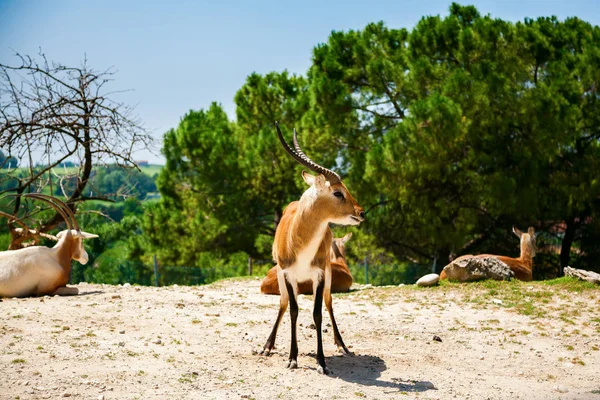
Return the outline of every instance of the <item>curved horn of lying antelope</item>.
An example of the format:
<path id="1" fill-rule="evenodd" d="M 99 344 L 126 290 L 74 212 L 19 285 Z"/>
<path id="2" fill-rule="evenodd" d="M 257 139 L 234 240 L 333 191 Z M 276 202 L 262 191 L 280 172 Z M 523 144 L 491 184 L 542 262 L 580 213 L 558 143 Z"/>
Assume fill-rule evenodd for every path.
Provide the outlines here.
<path id="1" fill-rule="evenodd" d="M 293 133 L 294 131 L 293 140 L 295 149 L 293 149 L 288 145 L 283 136 L 279 127 L 278 122 L 275 122 L 278 136 L 285 150 L 299 163 L 317 173 L 324 175 L 331 184 L 335 184 L 341 182 L 340 176 L 335 172 L 329 169 L 325 168 L 311 160 L 302 150 L 298 142 L 296 129 L 294 128 Z"/>
<path id="2" fill-rule="evenodd" d="M 44 194 L 38 193 L 30 193 L 23 195 L 23 196 L 40 200 L 46 202 L 55 208 L 61 215 L 65 219 L 68 229 L 74 229 L 78 231 L 81 231 L 80 227 L 77 221 L 73 212 L 64 202 L 59 199 L 55 197 Z"/>
<path id="3" fill-rule="evenodd" d="M 46 195 L 37 193 L 28 193 L 24 194 L 10 194 L 6 196 L 15 197 L 23 197 L 41 200 L 47 203 L 59 213 L 64 219 L 68 229 L 74 229 L 72 224 L 73 220 L 71 219 L 72 211 L 69 209 L 69 213 L 65 211 L 65 208 L 68 208 L 63 202 L 51 196 Z"/>

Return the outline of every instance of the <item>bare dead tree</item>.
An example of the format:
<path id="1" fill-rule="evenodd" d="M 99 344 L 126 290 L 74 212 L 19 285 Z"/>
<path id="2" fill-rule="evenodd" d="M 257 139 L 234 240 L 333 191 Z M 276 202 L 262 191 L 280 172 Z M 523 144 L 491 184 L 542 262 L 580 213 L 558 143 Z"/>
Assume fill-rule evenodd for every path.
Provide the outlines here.
<path id="1" fill-rule="evenodd" d="M 85 58 L 81 67 L 70 67 L 50 61 L 40 52 L 39 61 L 29 56 L 16 54 L 17 65 L 0 64 L 0 149 L 25 164 L 28 168 L 4 169 L 0 180 L 11 184 L 0 185 L 0 194 L 38 192 L 48 186 L 53 193 L 51 170 L 67 160 L 77 160 L 76 182 L 64 196 L 67 204 L 74 212 L 76 204 L 92 199 L 103 198 L 97 195 L 93 197 L 84 195 L 94 166 L 111 163 L 130 168 L 138 168 L 132 153 L 141 148 L 151 148 L 153 140 L 129 105 L 113 100 L 122 91 L 109 91 L 108 87 L 115 74 L 113 67 L 99 73 L 90 68 Z M 62 222 L 62 217 L 56 213 L 41 224 L 38 231 L 46 232 Z M 21 206 L 20 198 L 10 204 L 12 215 L 16 216 Z M 15 227 L 9 224 L 12 235 Z"/>

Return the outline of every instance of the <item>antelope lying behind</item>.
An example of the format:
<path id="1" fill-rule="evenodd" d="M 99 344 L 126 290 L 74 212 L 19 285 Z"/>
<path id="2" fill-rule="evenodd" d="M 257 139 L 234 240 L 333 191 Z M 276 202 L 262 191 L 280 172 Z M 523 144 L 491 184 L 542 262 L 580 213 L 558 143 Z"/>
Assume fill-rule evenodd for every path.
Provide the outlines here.
<path id="1" fill-rule="evenodd" d="M 332 241 L 330 262 L 332 275 L 331 292 L 336 293 L 348 292 L 353 282 L 353 278 L 349 270 L 345 257 L 345 244 L 351 237 L 353 233 L 349 233 L 341 238 L 334 238 Z M 277 278 L 277 265 L 268 271 L 267 275 L 262 281 L 260 290 L 264 294 L 270 294 L 279 295 L 280 293 Z M 298 282 L 298 294 L 313 294 L 312 281 Z M 298 202 L 293 202 L 284 210 L 284 215 L 290 209 L 295 209 Z"/>
<path id="2" fill-rule="evenodd" d="M 520 254 L 519 258 L 514 258 L 502 256 L 486 254 L 476 255 L 465 255 L 458 257 L 455 261 L 472 257 L 481 258 L 494 257 L 508 265 L 510 269 L 514 272 L 515 278 L 524 281 L 532 281 L 533 258 L 536 254 L 537 249 L 535 233 L 533 227 L 529 227 L 527 233 L 524 233 L 515 227 L 513 227 L 513 231 L 520 239 Z M 446 273 L 443 270 L 440 275 L 440 279 L 447 279 Z"/>
<path id="3" fill-rule="evenodd" d="M 332 233 L 329 227 L 330 223 L 345 225 L 357 225 L 364 220 L 365 214 L 342 182 L 338 174 L 315 163 L 306 156 L 298 144 L 296 130 L 294 129 L 294 150 L 288 145 L 276 123 L 278 137 L 285 150 L 300 164 L 318 173 L 316 177 L 303 171 L 302 176 L 309 186 L 295 206 L 289 207 L 278 225 L 273 246 L 273 256 L 277 266 L 277 276 L 280 293 L 280 304 L 279 311 L 270 335 L 260 354 L 269 355 L 274 346 L 279 324 L 289 302 L 291 319 L 291 346 L 287 367 L 291 369 L 297 368 L 298 351 L 296 329 L 298 313 L 298 283 L 311 282 L 314 295 L 314 303 L 313 316 L 316 329 L 318 373 L 328 374 L 322 344 L 322 303 L 324 298 L 330 316 L 335 342 L 345 353 L 349 352 L 342 339 L 335 320 L 332 305 L 331 287 L 332 283 L 331 254 Z"/>
<path id="4" fill-rule="evenodd" d="M 71 259 L 76 260 L 85 265 L 88 260 L 88 255 L 83 246 L 82 239 L 95 238 L 99 236 L 90 233 L 82 232 L 70 208 L 61 201 L 50 196 L 39 194 L 25 194 L 21 197 L 27 197 L 44 201 L 51 205 L 64 219 L 68 229 L 60 232 L 56 236 L 58 243 L 52 248 L 41 246 L 32 246 L 17 250 L 11 250 L 0 252 L 0 297 L 21 297 L 60 294 L 65 295 L 78 293 L 78 288 L 67 288 L 71 270 Z"/>

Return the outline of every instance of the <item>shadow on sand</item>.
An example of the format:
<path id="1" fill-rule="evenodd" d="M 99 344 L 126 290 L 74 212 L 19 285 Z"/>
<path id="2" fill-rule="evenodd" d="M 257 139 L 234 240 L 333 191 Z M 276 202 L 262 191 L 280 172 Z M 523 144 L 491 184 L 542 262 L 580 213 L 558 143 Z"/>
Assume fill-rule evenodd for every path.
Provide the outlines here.
<path id="1" fill-rule="evenodd" d="M 397 390 L 399 392 L 423 392 L 436 389 L 432 382 L 428 381 L 424 381 L 404 380 L 400 378 L 392 378 L 391 381 L 380 380 L 381 375 L 387 368 L 384 360 L 376 356 L 362 355 L 347 355 L 345 356 L 335 356 L 326 358 L 328 367 L 331 372 L 331 376 L 339 378 L 345 381 L 367 386 L 372 386 Z"/>

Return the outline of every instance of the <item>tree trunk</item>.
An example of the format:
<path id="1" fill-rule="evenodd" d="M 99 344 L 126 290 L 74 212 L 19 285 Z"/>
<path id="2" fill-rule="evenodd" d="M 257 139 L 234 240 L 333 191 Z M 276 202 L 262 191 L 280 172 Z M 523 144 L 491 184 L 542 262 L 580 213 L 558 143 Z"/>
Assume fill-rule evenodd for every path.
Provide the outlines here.
<path id="1" fill-rule="evenodd" d="M 437 256 L 435 268 L 435 273 L 440 274 L 444 267 L 450 263 L 450 250 L 446 249 L 442 249 L 438 251 Z"/>
<path id="2" fill-rule="evenodd" d="M 570 218 L 565 221 L 566 225 L 565 233 L 562 242 L 561 248 L 560 259 L 559 276 L 564 276 L 564 268 L 569 266 L 570 256 L 570 252 L 575 236 L 576 230 L 578 229 L 579 223 L 575 218 Z"/>

